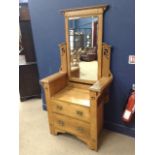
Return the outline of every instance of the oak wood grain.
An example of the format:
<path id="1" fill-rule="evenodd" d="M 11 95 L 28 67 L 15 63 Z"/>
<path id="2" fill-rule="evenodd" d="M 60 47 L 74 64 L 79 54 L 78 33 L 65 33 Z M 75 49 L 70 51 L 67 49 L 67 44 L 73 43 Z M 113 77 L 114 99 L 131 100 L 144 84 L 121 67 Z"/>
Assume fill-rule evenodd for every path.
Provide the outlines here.
<path id="1" fill-rule="evenodd" d="M 51 134 L 64 133 L 66 132 L 74 135 L 78 138 L 83 141 L 92 149 L 98 151 L 99 140 L 103 127 L 104 119 L 103 121 L 104 107 L 104 102 L 109 99 L 109 92 L 108 90 L 113 79 L 113 76 L 110 70 L 110 59 L 111 49 L 109 45 L 105 43 L 102 43 L 102 38 L 103 34 L 102 30 L 103 26 L 103 14 L 108 5 L 98 5 L 100 6 L 84 7 L 86 8 L 68 9 L 63 11 L 65 18 L 65 42 L 60 44 L 59 43 L 61 62 L 60 71 L 41 80 L 41 83 L 44 89 L 45 94 L 48 113 L 49 125 Z M 98 80 L 96 81 L 82 80 L 78 78 L 70 78 L 72 73 L 78 76 L 78 70 L 75 70 L 71 73 L 70 67 L 69 39 L 68 34 L 68 19 L 75 16 L 82 17 L 97 16 L 99 20 L 98 29 Z"/>
<path id="2" fill-rule="evenodd" d="M 109 77 L 103 77 L 99 80 L 93 85 L 89 88 L 91 89 L 89 90 L 97 92 L 101 92 L 106 88 L 109 86 L 113 79 L 113 75 L 111 73 Z"/>
<path id="3" fill-rule="evenodd" d="M 62 102 L 57 100 L 52 100 L 51 109 L 51 111 L 56 113 L 61 114 L 72 117 L 73 118 L 75 118 L 79 120 L 85 121 L 89 123 L 90 123 L 90 108 L 88 107 L 75 104 L 66 102 Z"/>

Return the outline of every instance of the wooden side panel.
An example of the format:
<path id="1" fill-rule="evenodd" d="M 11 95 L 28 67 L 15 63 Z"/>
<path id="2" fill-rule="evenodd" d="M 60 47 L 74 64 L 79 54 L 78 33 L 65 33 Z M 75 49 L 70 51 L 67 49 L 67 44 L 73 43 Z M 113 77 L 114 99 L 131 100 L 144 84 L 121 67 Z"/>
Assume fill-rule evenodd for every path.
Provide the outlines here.
<path id="1" fill-rule="evenodd" d="M 60 45 L 59 43 L 60 53 L 61 65 L 60 70 L 64 72 L 67 72 L 68 71 L 67 66 L 67 52 L 66 43 L 61 43 Z"/>
<path id="2" fill-rule="evenodd" d="M 104 103 L 105 104 L 109 102 L 109 88 L 107 88 L 104 93 L 103 99 Z"/>
<path id="3" fill-rule="evenodd" d="M 62 77 L 57 79 L 49 84 L 50 93 L 50 97 L 51 96 L 55 94 L 65 87 L 66 86 L 68 81 L 67 74 L 66 75 Z"/>
<path id="4" fill-rule="evenodd" d="M 97 109 L 97 127 L 98 137 L 99 137 L 102 131 L 103 127 L 103 122 L 104 124 L 103 120 L 103 116 L 104 108 L 103 101 L 100 101 Z"/>
<path id="5" fill-rule="evenodd" d="M 53 125 L 54 117 L 54 116 L 52 112 L 51 111 L 50 104 L 51 106 L 51 97 L 56 93 L 62 89 L 66 86 L 68 82 L 68 78 L 66 73 L 60 72 L 59 73 L 55 73 L 54 75 L 49 76 L 45 78 L 40 81 L 44 89 L 46 104 L 47 104 L 48 116 L 50 130 L 51 134 L 56 134 L 55 132 L 54 123 Z"/>
<path id="6" fill-rule="evenodd" d="M 84 84 L 73 82 L 69 82 L 69 85 L 73 87 L 85 89 L 89 90 L 90 86 L 92 85 L 88 84 Z"/>
<path id="7" fill-rule="evenodd" d="M 110 72 L 111 74 L 110 70 L 110 66 L 111 52 L 111 48 L 108 44 L 104 43 L 103 42 L 102 51 L 103 55 L 102 59 L 103 57 L 102 64 L 102 76 L 106 76 L 104 77 L 110 76 Z"/>
<path id="8" fill-rule="evenodd" d="M 43 86 L 45 94 L 45 98 L 47 106 L 48 114 L 48 119 L 50 131 L 51 134 L 55 134 L 54 127 L 54 121 L 53 123 L 54 120 L 53 113 L 51 113 L 50 108 L 50 99 L 51 97 L 50 92 L 50 88 L 48 83 L 45 84 L 44 82 Z"/>

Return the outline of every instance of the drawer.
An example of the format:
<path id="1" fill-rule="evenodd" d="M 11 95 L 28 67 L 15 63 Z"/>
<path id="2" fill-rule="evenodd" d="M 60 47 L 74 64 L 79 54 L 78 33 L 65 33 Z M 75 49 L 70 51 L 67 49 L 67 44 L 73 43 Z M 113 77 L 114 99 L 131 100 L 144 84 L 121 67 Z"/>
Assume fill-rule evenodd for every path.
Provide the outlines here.
<path id="1" fill-rule="evenodd" d="M 58 114 L 54 113 L 54 127 L 60 129 L 61 129 L 67 132 L 75 135 L 78 136 L 85 138 L 89 138 L 90 136 L 90 124 L 79 120 L 74 119 L 70 117 L 65 116 Z"/>
<path id="2" fill-rule="evenodd" d="M 83 106 L 70 103 L 62 102 L 58 101 L 54 101 L 54 103 L 53 101 L 51 105 L 52 109 L 50 109 L 54 112 L 65 115 L 78 119 L 83 121 L 90 122 L 90 109 L 89 107 L 85 107 Z"/>

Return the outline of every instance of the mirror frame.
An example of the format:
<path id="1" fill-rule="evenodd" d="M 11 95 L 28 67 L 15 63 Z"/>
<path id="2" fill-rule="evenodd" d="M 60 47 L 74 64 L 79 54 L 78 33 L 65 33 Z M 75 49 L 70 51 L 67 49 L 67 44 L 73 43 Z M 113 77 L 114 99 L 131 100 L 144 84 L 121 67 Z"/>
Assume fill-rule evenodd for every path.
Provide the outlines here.
<path id="1" fill-rule="evenodd" d="M 98 35 L 97 42 L 98 46 L 97 50 L 98 60 L 98 76 L 97 80 L 99 80 L 102 76 L 102 70 L 101 65 L 103 60 L 102 57 L 103 57 L 102 48 L 103 30 L 103 15 L 107 7 L 107 5 L 99 5 L 95 6 L 79 8 L 67 9 L 62 11 L 63 15 L 64 13 L 65 21 L 65 38 L 67 50 L 67 65 L 69 81 L 77 82 L 81 83 L 92 84 L 96 82 L 96 81 L 82 79 L 71 77 L 70 57 L 70 53 L 69 34 L 69 18 L 78 17 L 84 18 L 94 16 L 98 18 L 98 29 L 97 27 Z"/>

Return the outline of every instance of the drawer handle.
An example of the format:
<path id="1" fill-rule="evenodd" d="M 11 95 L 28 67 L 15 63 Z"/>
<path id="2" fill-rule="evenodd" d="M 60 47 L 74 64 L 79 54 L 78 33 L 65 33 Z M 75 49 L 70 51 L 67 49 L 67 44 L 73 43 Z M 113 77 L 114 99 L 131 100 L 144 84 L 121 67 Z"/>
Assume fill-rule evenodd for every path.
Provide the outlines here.
<path id="1" fill-rule="evenodd" d="M 60 120 L 58 120 L 58 124 L 62 126 L 64 126 L 64 121 Z"/>
<path id="2" fill-rule="evenodd" d="M 83 116 L 83 112 L 81 111 L 76 111 L 76 114 L 80 116 Z"/>
<path id="3" fill-rule="evenodd" d="M 58 105 L 57 104 L 57 109 L 62 110 L 64 108 L 62 106 Z"/>
<path id="4" fill-rule="evenodd" d="M 84 132 L 84 128 L 82 127 L 77 127 L 77 131 L 82 132 Z"/>

